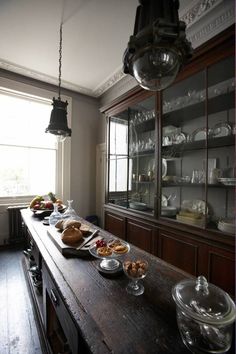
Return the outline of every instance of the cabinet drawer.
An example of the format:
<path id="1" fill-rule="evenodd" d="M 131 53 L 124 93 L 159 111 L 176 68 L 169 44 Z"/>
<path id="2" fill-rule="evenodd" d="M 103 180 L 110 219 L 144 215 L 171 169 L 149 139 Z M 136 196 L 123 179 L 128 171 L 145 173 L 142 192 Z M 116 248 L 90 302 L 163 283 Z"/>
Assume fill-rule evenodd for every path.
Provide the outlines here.
<path id="1" fill-rule="evenodd" d="M 65 353 L 70 352 L 70 351 L 74 354 L 79 353 L 79 338 L 77 329 L 70 315 L 67 310 L 63 301 L 44 263 L 42 264 L 43 282 L 44 309 L 44 320 L 46 327 L 46 332 L 48 337 L 50 329 L 52 325 L 52 321 L 56 322 L 59 321 L 61 327 L 64 333 L 61 337 L 66 337 L 66 342 L 70 349 L 65 349 Z M 56 313 L 56 318 L 51 314 Z M 52 311 L 52 306 L 55 311 Z M 57 331 L 60 332 L 60 330 Z M 50 343 L 50 337 L 49 340 Z"/>
<path id="2" fill-rule="evenodd" d="M 196 276 L 198 271 L 197 267 L 198 263 L 199 245 L 195 241 L 179 235 L 169 233 L 169 232 L 160 231 L 159 236 L 159 247 L 158 256 L 167 262 L 187 272 Z"/>
<path id="3" fill-rule="evenodd" d="M 152 253 L 153 229 L 150 225 L 138 222 L 134 220 L 128 219 L 127 222 L 127 241 L 144 250 L 148 252 Z"/>
<path id="4" fill-rule="evenodd" d="M 122 239 L 126 239 L 125 224 L 125 218 L 119 215 L 111 214 L 113 213 L 106 212 L 105 215 L 105 230 L 109 232 Z"/>

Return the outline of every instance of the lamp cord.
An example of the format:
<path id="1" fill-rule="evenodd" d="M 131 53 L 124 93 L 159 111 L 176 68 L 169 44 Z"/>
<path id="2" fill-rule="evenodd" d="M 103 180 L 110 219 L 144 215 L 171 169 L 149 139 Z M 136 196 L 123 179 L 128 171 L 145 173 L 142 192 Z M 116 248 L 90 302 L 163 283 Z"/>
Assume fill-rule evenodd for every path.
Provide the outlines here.
<path id="1" fill-rule="evenodd" d="M 59 92 L 59 99 L 60 101 L 61 91 L 61 74 L 62 58 L 62 24 L 61 22 L 60 29 L 60 35 L 59 50 L 59 84 L 58 88 Z"/>

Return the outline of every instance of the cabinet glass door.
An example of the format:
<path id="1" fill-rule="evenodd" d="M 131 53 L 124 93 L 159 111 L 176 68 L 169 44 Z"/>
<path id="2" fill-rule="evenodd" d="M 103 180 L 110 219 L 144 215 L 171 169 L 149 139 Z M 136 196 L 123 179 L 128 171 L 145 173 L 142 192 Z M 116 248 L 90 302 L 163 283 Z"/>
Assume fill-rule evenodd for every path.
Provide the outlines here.
<path id="1" fill-rule="evenodd" d="M 206 203 L 205 172 L 207 153 L 207 140 L 209 132 L 207 125 L 205 104 L 206 94 L 205 84 L 206 80 L 206 72 L 202 71 L 170 87 L 163 92 L 162 101 L 163 105 L 161 122 L 162 126 L 162 145 L 161 149 L 162 165 L 162 176 L 160 194 L 160 216 L 174 219 L 179 222 L 204 228 L 208 217 L 208 208 Z"/>
<path id="2" fill-rule="evenodd" d="M 108 202 L 118 205 L 118 206 L 127 207 L 127 192 L 128 188 L 131 188 L 130 183 L 128 179 L 128 170 L 129 166 L 128 159 L 128 110 L 123 111 L 125 112 L 120 113 L 113 117 L 109 117 L 109 136 L 108 159 Z"/>
<path id="3" fill-rule="evenodd" d="M 208 100 L 207 104 L 208 110 L 208 124 L 210 132 L 208 144 L 209 148 L 208 150 L 207 183 L 208 181 L 207 198 L 210 208 L 210 221 L 208 227 L 216 228 L 225 233 L 230 233 L 234 234 L 235 230 L 235 184 L 236 180 L 235 169 L 235 92 L 234 57 L 229 57 L 208 68 Z"/>
<path id="4" fill-rule="evenodd" d="M 153 214 L 154 210 L 155 182 L 155 176 L 156 172 L 155 163 L 155 149 L 156 145 L 155 136 L 155 97 L 152 96 L 147 99 L 140 102 L 130 107 L 129 112 L 130 117 L 129 122 L 129 179 L 130 183 L 129 194 L 129 208 L 148 213 Z"/>

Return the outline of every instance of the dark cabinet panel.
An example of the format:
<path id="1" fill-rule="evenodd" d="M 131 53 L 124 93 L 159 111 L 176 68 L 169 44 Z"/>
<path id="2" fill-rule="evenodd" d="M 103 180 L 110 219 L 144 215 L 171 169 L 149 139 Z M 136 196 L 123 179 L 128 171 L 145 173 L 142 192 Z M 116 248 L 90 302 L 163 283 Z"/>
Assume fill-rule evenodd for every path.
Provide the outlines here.
<path id="1" fill-rule="evenodd" d="M 127 241 L 144 250 L 151 253 L 152 251 L 153 233 L 153 227 L 147 224 L 143 224 L 133 220 L 128 219 L 127 222 Z"/>
<path id="2" fill-rule="evenodd" d="M 105 215 L 105 230 L 111 233 L 120 238 L 125 239 L 126 239 L 125 220 L 125 218 L 121 216 L 116 215 L 109 212 L 106 212 Z"/>
<path id="3" fill-rule="evenodd" d="M 160 230 L 159 239 L 159 249 L 158 254 L 160 258 L 173 265 L 193 275 L 197 275 L 197 268 L 198 254 L 199 248 L 197 243 L 187 238 L 178 238 L 178 236 L 174 235 L 161 231 Z"/>
<path id="4" fill-rule="evenodd" d="M 209 282 L 213 283 L 233 295 L 235 290 L 235 261 L 234 254 L 230 252 L 225 251 L 218 248 L 208 247 L 208 278 Z"/>

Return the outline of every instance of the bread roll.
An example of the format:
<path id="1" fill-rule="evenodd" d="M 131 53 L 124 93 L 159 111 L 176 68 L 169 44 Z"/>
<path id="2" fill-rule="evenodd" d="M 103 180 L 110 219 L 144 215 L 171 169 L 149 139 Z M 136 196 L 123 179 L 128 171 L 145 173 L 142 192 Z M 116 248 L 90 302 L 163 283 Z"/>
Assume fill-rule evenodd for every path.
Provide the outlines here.
<path id="1" fill-rule="evenodd" d="M 66 228 L 71 228 L 73 227 L 79 229 L 81 225 L 81 223 L 79 221 L 71 219 L 67 219 L 63 221 L 63 230 L 68 229 Z"/>
<path id="2" fill-rule="evenodd" d="M 61 238 L 64 244 L 72 245 L 72 246 L 77 243 L 82 239 L 83 235 L 81 231 L 77 228 L 73 227 L 65 229 L 62 233 Z"/>
<path id="3" fill-rule="evenodd" d="M 62 219 L 56 222 L 58 223 L 54 224 L 56 225 L 54 226 L 60 230 L 63 230 L 63 226 L 64 220 Z"/>

